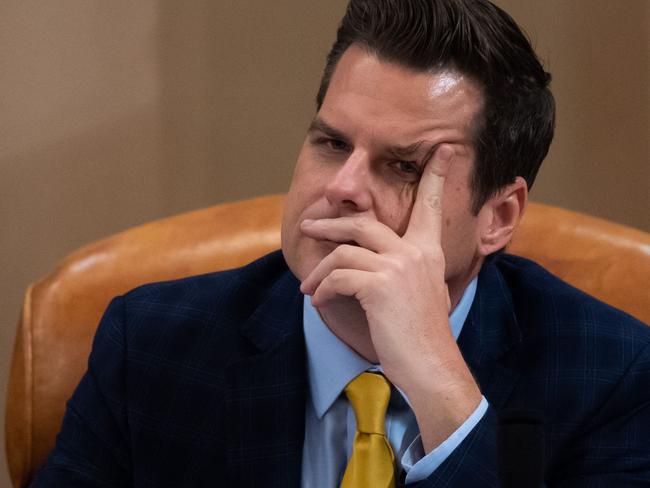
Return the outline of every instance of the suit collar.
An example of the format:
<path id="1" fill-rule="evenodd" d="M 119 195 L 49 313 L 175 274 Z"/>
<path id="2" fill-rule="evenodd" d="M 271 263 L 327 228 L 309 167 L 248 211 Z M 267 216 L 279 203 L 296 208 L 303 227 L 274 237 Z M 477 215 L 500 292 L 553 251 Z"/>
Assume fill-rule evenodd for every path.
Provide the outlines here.
<path id="1" fill-rule="evenodd" d="M 470 312 L 459 339 L 459 346 L 466 362 L 475 376 L 484 395 L 492 405 L 498 408 L 504 404 L 520 376 L 514 364 L 517 358 L 517 353 L 525 337 L 518 323 L 510 290 L 503 276 L 497 266 L 499 255 L 486 260 L 479 275 L 477 292 Z"/>
<path id="2" fill-rule="evenodd" d="M 285 270 L 264 294 L 259 303 L 249 318 L 240 328 L 240 333 L 262 352 L 271 349 L 290 336 L 302 331 L 302 295 L 299 290 L 299 282 L 286 267 Z"/>

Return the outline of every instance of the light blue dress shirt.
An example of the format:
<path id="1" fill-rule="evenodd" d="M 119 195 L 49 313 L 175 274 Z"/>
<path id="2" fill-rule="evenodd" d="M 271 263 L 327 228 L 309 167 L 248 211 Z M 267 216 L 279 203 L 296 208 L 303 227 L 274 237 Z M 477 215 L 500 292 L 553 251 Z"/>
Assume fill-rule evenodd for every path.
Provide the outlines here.
<path id="1" fill-rule="evenodd" d="M 354 413 L 343 391 L 347 384 L 364 371 L 381 371 L 381 366 L 369 363 L 332 333 L 311 303 L 310 297 L 305 296 L 303 322 L 306 345 L 310 391 L 306 409 L 305 439 L 303 445 L 302 488 L 334 488 L 339 486 L 351 453 L 356 424 Z M 476 409 L 465 422 L 440 445 L 425 456 L 415 416 L 404 393 L 396 388 L 392 388 L 386 419 L 386 432 L 397 461 L 398 480 L 403 470 L 406 474 L 406 483 L 412 483 L 426 478 L 439 466 L 473 429 L 486 412 L 488 405 L 484 396 Z M 450 316 L 450 325 L 454 338 L 458 339 L 475 295 L 477 283 L 476 277 L 466 289 L 459 303 Z"/>

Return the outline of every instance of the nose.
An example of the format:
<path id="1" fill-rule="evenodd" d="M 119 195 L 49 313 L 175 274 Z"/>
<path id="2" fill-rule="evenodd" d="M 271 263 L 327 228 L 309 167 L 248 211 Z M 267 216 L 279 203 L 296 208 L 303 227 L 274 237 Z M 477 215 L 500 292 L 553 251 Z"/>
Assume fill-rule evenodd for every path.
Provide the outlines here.
<path id="1" fill-rule="evenodd" d="M 356 212 L 362 212 L 368 210 L 371 206 L 372 199 L 370 191 L 371 177 L 370 166 L 368 158 L 362 152 L 354 151 L 348 158 L 337 170 L 326 185 L 325 190 L 325 195 L 330 204 L 343 210 L 348 210 Z"/>

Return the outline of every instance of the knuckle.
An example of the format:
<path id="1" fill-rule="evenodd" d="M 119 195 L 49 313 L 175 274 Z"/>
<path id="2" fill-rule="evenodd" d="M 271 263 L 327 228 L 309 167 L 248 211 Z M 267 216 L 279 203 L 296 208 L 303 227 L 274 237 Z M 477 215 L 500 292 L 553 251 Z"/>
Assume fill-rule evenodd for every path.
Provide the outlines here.
<path id="1" fill-rule="evenodd" d="M 339 262 L 346 262 L 353 257 L 354 252 L 356 251 L 355 247 L 349 244 L 344 243 L 337 246 L 334 250 L 330 255 L 334 261 Z"/>
<path id="2" fill-rule="evenodd" d="M 410 250 L 410 255 L 412 260 L 417 263 L 420 263 L 424 261 L 426 256 L 424 251 L 419 247 L 415 246 L 412 246 Z"/>
<path id="3" fill-rule="evenodd" d="M 392 280 L 388 274 L 384 273 L 377 273 L 376 277 L 377 279 L 376 284 L 379 290 L 380 289 L 385 289 L 391 284 Z"/>
<path id="4" fill-rule="evenodd" d="M 428 255 L 428 259 L 437 264 L 443 264 L 445 260 L 443 252 L 441 247 L 439 246 L 432 246 L 430 250 L 429 248 Z"/>
<path id="5" fill-rule="evenodd" d="M 444 255 L 441 246 L 437 245 L 430 245 L 423 249 L 419 248 L 417 252 L 419 253 L 417 257 L 418 261 L 424 263 L 431 263 L 435 265 L 439 265 L 440 263 L 444 263 Z"/>
<path id="6" fill-rule="evenodd" d="M 421 266 L 425 262 L 427 257 L 427 253 L 419 246 L 414 244 L 411 244 L 406 248 L 405 257 L 409 265 L 416 266 Z"/>
<path id="7" fill-rule="evenodd" d="M 333 260 L 337 260 L 341 258 L 346 254 L 345 246 L 346 245 L 342 244 L 336 247 L 327 257 Z"/>
<path id="8" fill-rule="evenodd" d="M 437 213 L 441 213 L 442 209 L 442 199 L 441 195 L 435 194 L 431 194 L 426 197 L 424 202 L 427 207 L 431 210 Z"/>
<path id="9" fill-rule="evenodd" d="M 364 232 L 368 227 L 369 222 L 368 219 L 364 218 L 357 218 L 353 220 L 353 227 L 357 230 L 361 232 Z"/>
<path id="10" fill-rule="evenodd" d="M 327 279 L 334 285 L 335 285 L 342 282 L 343 278 L 343 271 L 339 269 L 334 269 L 329 275 Z"/>
<path id="11" fill-rule="evenodd" d="M 399 276 L 406 272 L 408 267 L 405 262 L 401 259 L 392 259 L 388 261 L 389 265 L 385 267 L 388 268 L 394 273 Z"/>

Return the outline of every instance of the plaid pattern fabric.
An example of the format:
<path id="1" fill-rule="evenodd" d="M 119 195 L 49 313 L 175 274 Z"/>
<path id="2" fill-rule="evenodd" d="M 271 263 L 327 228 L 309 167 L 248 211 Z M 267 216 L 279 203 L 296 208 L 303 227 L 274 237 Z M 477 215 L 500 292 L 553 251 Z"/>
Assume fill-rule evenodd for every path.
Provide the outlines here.
<path id="1" fill-rule="evenodd" d="M 56 446 L 33 484 L 38 487 L 286 487 L 299 486 L 307 384 L 306 363 L 302 325 L 302 296 L 279 251 L 240 269 L 140 287 L 111 303 L 98 328 L 87 370 L 68 405 Z M 496 486 L 496 412 L 505 407 L 533 408 L 543 412 L 546 421 L 547 479 L 548 486 L 647 486 L 650 480 L 650 328 L 572 288 L 529 261 L 502 254 L 486 264 L 480 274 L 477 295 L 458 343 L 491 406 L 477 427 L 429 478 L 411 486 L 417 487 Z"/>

